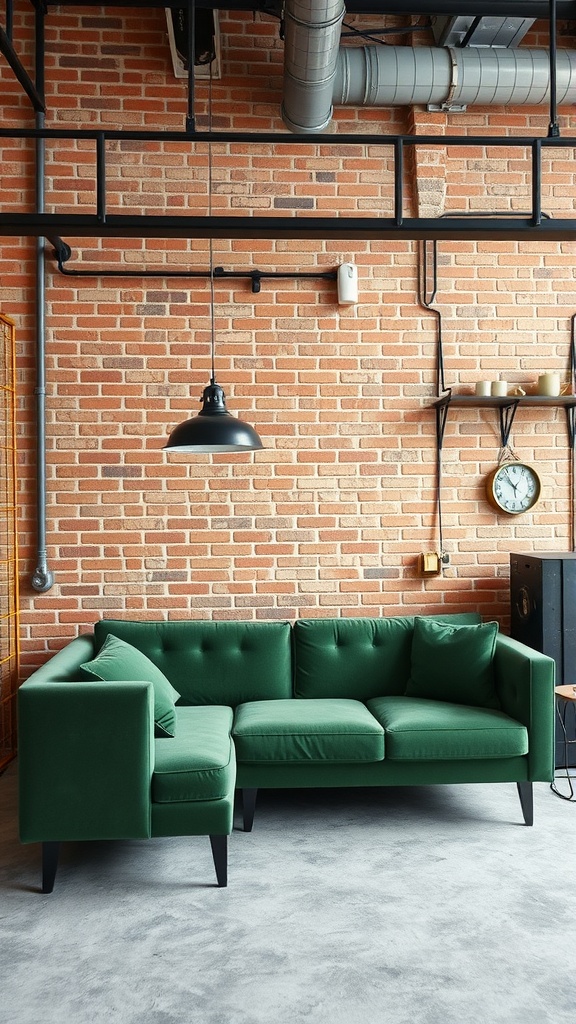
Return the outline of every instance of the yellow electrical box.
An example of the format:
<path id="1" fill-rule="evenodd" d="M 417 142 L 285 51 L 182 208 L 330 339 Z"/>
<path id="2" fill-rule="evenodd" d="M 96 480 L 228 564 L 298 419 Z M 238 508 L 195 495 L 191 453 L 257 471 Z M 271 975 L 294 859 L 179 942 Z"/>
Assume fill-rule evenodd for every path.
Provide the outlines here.
<path id="1" fill-rule="evenodd" d="M 426 576 L 439 574 L 441 570 L 441 562 L 440 555 L 436 552 L 424 552 L 419 555 L 418 562 L 418 566 L 420 574 Z"/>

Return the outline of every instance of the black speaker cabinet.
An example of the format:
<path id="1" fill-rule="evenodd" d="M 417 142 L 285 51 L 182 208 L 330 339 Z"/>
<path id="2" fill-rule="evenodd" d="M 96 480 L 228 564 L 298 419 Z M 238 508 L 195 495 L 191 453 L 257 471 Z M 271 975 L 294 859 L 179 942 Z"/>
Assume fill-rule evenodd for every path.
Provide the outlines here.
<path id="1" fill-rule="evenodd" d="M 541 553 L 510 554 L 511 637 L 553 658 L 556 664 L 556 685 L 576 685 L 576 553 Z M 557 720 L 556 737 L 556 766 L 576 765 L 576 743 L 567 747 L 568 759 L 567 763 L 563 730 Z M 566 722 L 569 740 L 576 739 L 575 719 L 569 707 Z"/>

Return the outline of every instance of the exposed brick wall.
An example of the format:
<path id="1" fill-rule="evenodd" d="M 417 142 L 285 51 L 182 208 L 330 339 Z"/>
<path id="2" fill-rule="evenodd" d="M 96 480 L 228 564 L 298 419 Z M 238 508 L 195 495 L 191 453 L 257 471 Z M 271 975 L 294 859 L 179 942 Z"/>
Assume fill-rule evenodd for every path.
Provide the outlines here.
<path id="1" fill-rule="evenodd" d="M 162 269 L 201 270 L 209 265 L 207 241 L 67 239 L 74 251 L 69 267 L 160 270 L 157 277 L 65 278 L 47 259 L 48 553 L 56 584 L 42 596 L 29 586 L 35 562 L 34 335 L 34 243 L 30 240 L 0 240 L 0 300 L 18 327 L 22 642 L 24 672 L 103 615 L 134 617 L 292 618 L 304 615 L 374 615 L 472 608 L 507 625 L 510 550 L 566 550 L 570 547 L 569 454 L 563 410 L 518 412 L 512 434 L 516 453 L 539 467 L 545 491 L 536 511 L 512 519 L 497 515 L 484 498 L 484 479 L 498 457 L 497 419 L 493 410 L 451 411 L 446 430 L 442 486 L 444 542 L 452 562 L 441 577 L 423 580 L 417 573 L 417 554 L 438 547 L 435 482 L 436 317 L 418 305 L 418 245 L 414 242 L 215 241 L 214 263 L 230 270 L 330 271 L 349 258 L 359 267 L 360 303 L 339 308 L 333 281 L 266 279 L 255 296 L 248 280 L 216 280 L 217 375 L 233 412 L 257 426 L 267 448 L 256 455 L 167 457 L 160 450 L 171 427 L 195 412 L 210 369 L 209 287 L 206 278 L 163 278 Z M 440 242 L 437 308 L 442 312 L 446 382 L 465 391 L 479 378 L 502 377 L 528 388 L 545 368 L 566 374 L 574 296 L 575 243 Z M 173 77 L 163 12 L 65 8 L 49 8 L 46 82 L 50 126 L 184 128 L 187 84 Z M 392 208 L 392 151 L 341 146 L 336 139 L 330 147 L 213 146 L 213 212 L 229 214 L 370 213 Z M 523 209 L 530 199 L 529 154 L 495 148 L 421 152 L 407 168 L 413 180 L 406 206 L 425 215 L 464 209 Z M 271 17 L 222 14 L 223 78 L 214 82 L 213 128 L 281 131 L 282 45 Z M 109 148 L 109 211 L 207 212 L 207 148 L 123 142 Z M 334 131 L 448 134 L 545 134 L 549 114 L 544 108 L 443 113 L 343 108 L 335 111 Z M 77 212 L 95 200 L 93 144 L 67 142 L 47 147 L 47 205 Z M 5 144 L 0 175 L 2 192 L 11 208 L 33 202 L 31 146 Z M 557 215 L 574 214 L 574 152 L 564 149 L 545 162 L 544 208 Z M 0 68 L 5 124 L 34 125 L 30 109 L 8 68 Z M 16 25 L 15 43 L 31 68 L 32 16 L 26 13 Z M 198 128 L 207 127 L 206 84 L 197 83 Z M 563 132 L 571 134 L 573 115 L 561 110 Z"/>

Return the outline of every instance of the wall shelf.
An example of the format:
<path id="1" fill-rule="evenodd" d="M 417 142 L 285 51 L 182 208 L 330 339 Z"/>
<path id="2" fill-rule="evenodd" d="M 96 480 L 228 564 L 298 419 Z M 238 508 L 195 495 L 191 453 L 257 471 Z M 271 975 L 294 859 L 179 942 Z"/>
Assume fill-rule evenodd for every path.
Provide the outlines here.
<path id="1" fill-rule="evenodd" d="M 513 395 L 499 397 L 495 396 L 477 396 L 473 394 L 454 394 L 451 390 L 435 401 L 438 448 L 442 448 L 449 407 L 460 408 L 472 407 L 479 408 L 495 408 L 498 412 L 502 447 L 507 446 L 513 421 L 518 408 L 529 408 L 533 407 L 548 408 L 560 407 L 565 409 L 570 446 L 574 451 L 576 427 L 576 394 L 564 395 L 552 397 L 536 395 L 517 396 Z"/>

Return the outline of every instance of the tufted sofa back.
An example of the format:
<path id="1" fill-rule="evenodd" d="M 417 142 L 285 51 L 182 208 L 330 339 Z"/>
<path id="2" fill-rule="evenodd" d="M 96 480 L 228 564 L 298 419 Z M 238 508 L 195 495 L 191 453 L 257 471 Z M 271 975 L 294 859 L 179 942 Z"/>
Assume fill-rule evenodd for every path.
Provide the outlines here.
<path id="1" fill-rule="evenodd" d="M 291 642 L 290 624 L 285 622 L 211 621 L 134 621 L 105 619 L 96 623 L 94 632 L 96 653 L 109 633 L 138 648 L 162 671 L 181 695 L 180 703 L 197 705 L 222 704 L 234 707 L 243 702 L 266 699 L 288 698 L 292 696 Z"/>
<path id="2" fill-rule="evenodd" d="M 349 698 L 365 701 L 378 696 L 400 695 L 404 693 L 410 672 L 414 617 L 390 617 L 386 618 L 357 618 L 301 619 L 295 622 L 293 629 L 294 657 L 294 691 L 297 698 Z M 436 617 L 445 621 L 452 621 L 458 624 L 471 624 L 481 622 L 481 617 L 473 612 Z"/>
<path id="3" fill-rule="evenodd" d="M 349 698 L 365 701 L 377 696 L 404 694 L 409 675 L 414 617 L 381 617 L 377 618 L 326 618 L 297 620 L 292 626 L 287 622 L 217 621 L 205 620 L 136 621 L 104 619 L 96 623 L 94 631 L 95 653 L 99 651 L 109 633 L 138 648 L 162 671 L 181 695 L 180 703 L 197 705 L 222 704 L 234 707 L 247 701 L 290 698 Z M 482 620 L 475 612 L 442 616 L 442 620 L 460 623 L 476 623 Z"/>

